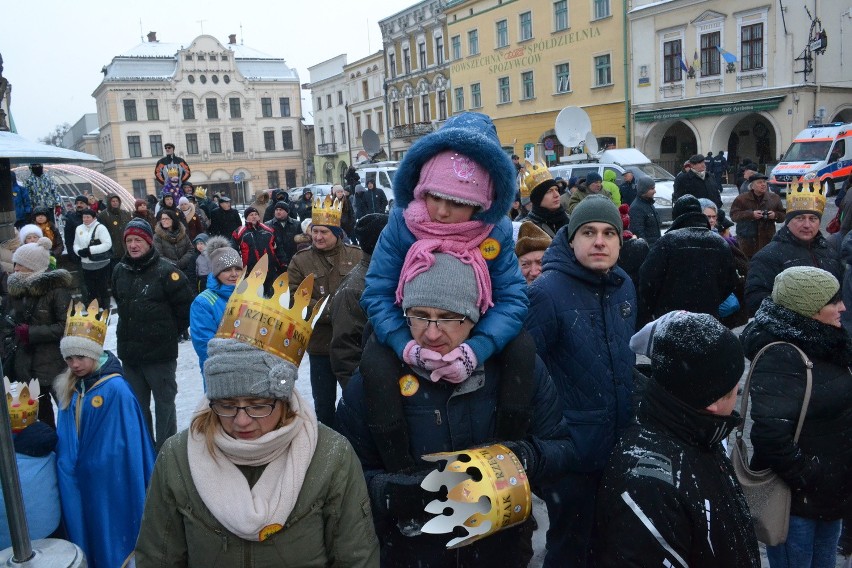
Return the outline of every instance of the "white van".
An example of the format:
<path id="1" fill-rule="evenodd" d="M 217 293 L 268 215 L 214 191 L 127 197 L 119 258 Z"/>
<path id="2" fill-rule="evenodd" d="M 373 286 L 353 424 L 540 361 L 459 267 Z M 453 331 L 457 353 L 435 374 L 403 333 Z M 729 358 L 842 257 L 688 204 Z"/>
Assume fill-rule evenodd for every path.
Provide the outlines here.
<path id="1" fill-rule="evenodd" d="M 366 187 L 368 181 L 373 181 L 377 188 L 383 190 L 389 202 L 389 210 L 393 205 L 394 198 L 392 186 L 394 175 L 399 166 L 399 161 L 381 161 L 383 162 L 368 163 L 360 165 L 356 165 L 356 171 L 359 176 L 361 185 Z"/>
<path id="2" fill-rule="evenodd" d="M 779 163 L 774 167 L 769 177 L 770 188 L 778 193 L 785 194 L 790 184 L 797 181 L 804 175 L 812 172 L 816 174 L 826 195 L 831 195 L 840 188 L 845 178 L 852 173 L 852 124 L 837 123 L 815 125 L 802 131 L 797 135 Z"/>

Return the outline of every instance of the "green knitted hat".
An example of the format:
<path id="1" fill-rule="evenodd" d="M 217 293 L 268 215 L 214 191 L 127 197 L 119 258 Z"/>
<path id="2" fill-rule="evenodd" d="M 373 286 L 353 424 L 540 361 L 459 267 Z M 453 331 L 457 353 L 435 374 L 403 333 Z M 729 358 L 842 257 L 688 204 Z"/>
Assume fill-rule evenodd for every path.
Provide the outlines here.
<path id="1" fill-rule="evenodd" d="M 582 225 L 593 222 L 600 222 L 612 225 L 616 230 L 619 236 L 620 245 L 623 245 L 623 238 L 622 233 L 624 229 L 620 213 L 614 203 L 607 196 L 594 194 L 588 196 L 581 201 L 574 210 L 570 217 L 569 223 L 567 227 L 567 234 L 568 242 L 572 241 L 576 233 Z"/>
<path id="2" fill-rule="evenodd" d="M 771 299 L 777 304 L 806 317 L 812 317 L 833 300 L 840 290 L 840 285 L 837 279 L 829 272 L 818 268 L 807 266 L 800 266 L 786 269 L 775 277 Z"/>

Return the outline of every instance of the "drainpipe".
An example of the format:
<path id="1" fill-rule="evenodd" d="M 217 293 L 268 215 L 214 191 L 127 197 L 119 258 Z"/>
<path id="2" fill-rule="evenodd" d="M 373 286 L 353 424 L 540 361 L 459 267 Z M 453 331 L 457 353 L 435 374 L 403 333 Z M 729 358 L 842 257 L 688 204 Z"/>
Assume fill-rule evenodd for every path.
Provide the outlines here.
<path id="1" fill-rule="evenodd" d="M 625 113 L 626 147 L 632 147 L 631 112 L 629 72 L 628 47 L 628 37 L 627 0 L 622 0 L 623 24 L 623 60 L 624 58 L 623 72 L 625 104 Z"/>

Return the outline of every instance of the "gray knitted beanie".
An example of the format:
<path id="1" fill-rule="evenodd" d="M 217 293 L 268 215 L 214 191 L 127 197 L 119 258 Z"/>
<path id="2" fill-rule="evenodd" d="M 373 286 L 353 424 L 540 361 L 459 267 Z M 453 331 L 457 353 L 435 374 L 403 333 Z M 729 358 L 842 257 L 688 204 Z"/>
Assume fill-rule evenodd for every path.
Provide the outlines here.
<path id="1" fill-rule="evenodd" d="M 473 267 L 448 254 L 437 253 L 432 267 L 415 277 L 404 285 L 403 292 L 402 308 L 406 310 L 412 307 L 430 307 L 454 312 L 465 316 L 475 324 L 481 318 L 478 306 L 478 289 Z"/>
<path id="2" fill-rule="evenodd" d="M 576 207 L 570 217 L 569 223 L 567 227 L 567 234 L 568 242 L 572 241 L 576 233 L 582 225 L 593 222 L 600 222 L 612 225 L 618 233 L 620 245 L 624 243 L 622 233 L 624 229 L 621 216 L 618 209 L 609 197 L 602 195 L 596 195 L 592 194 L 583 199 Z"/>
<path id="3" fill-rule="evenodd" d="M 772 293 L 772 299 L 775 303 L 803 316 L 810 317 L 816 314 L 834 298 L 840 289 L 840 285 L 837 279 L 829 272 L 815 267 L 805 266 L 787 268 L 775 277 Z"/>
<path id="4" fill-rule="evenodd" d="M 208 342 L 208 357 L 204 365 L 208 399 L 213 400 L 242 397 L 253 397 L 289 400 L 298 375 L 298 368 L 292 363 L 255 347 L 234 339 L 214 338 Z"/>

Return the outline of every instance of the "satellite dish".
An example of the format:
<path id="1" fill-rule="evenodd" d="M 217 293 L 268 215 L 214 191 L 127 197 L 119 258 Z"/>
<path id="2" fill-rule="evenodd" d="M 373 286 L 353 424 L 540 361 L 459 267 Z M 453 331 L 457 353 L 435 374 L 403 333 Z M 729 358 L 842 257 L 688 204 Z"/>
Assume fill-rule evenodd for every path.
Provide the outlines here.
<path id="1" fill-rule="evenodd" d="M 382 151 L 382 149 L 379 137 L 376 132 L 371 129 L 365 129 L 361 135 L 364 149 L 372 157 Z"/>
<path id="2" fill-rule="evenodd" d="M 581 145 L 586 140 L 586 135 L 591 129 L 591 122 L 585 111 L 578 107 L 566 107 L 558 114 L 555 124 L 555 129 L 556 135 L 561 144 L 566 147 L 573 148 Z"/>
<path id="3" fill-rule="evenodd" d="M 598 152 L 599 147 L 597 139 L 593 132 L 589 130 L 585 137 L 585 142 L 586 150 L 588 154 L 594 154 Z"/>

